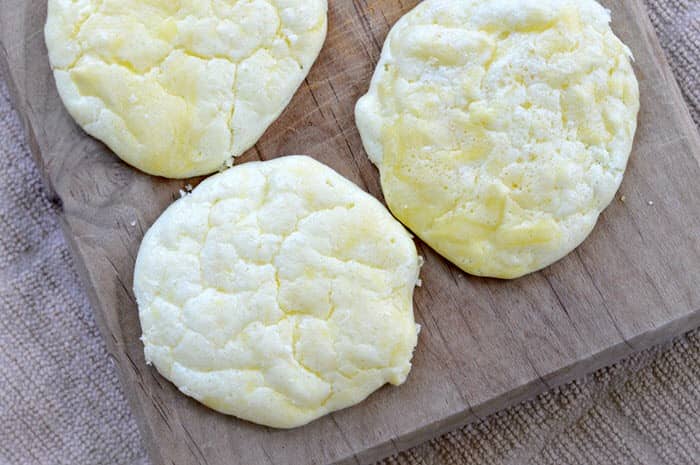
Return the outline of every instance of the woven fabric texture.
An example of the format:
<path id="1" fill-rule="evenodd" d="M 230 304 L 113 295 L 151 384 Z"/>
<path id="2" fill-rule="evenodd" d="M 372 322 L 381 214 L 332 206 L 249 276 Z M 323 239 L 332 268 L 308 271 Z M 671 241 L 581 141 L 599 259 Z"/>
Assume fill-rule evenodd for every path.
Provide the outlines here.
<path id="1" fill-rule="evenodd" d="M 53 204 L 44 190 L 25 143 L 17 115 L 12 111 L 6 86 L 0 80 L 0 173 L 5 181 L 0 184 L 0 465 L 144 465 L 149 464 L 136 425 L 125 401 L 67 249 Z M 533 464 L 700 464 L 700 331 L 695 331 L 665 346 L 651 350 L 580 380 L 384 461 L 385 465 L 474 464 L 514 465 Z M 695 122 L 700 125 L 700 0 L 646 0 L 650 15 Z"/>

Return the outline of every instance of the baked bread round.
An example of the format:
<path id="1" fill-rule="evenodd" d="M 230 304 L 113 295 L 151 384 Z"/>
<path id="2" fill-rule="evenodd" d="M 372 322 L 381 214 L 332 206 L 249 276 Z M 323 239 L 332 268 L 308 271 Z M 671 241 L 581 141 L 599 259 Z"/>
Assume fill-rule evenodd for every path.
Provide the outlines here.
<path id="1" fill-rule="evenodd" d="M 215 172 L 252 146 L 284 109 L 309 71 L 324 42 L 327 25 L 327 0 L 261 0 L 177 2 L 170 0 L 49 0 L 45 36 L 51 64 L 59 93 L 70 114 L 87 133 L 103 141 L 124 161 L 145 172 L 170 178 L 185 178 Z"/>
<path id="2" fill-rule="evenodd" d="M 356 119 L 368 156 L 379 167 L 384 196 L 394 215 L 441 254 L 470 274 L 503 278 L 515 278 L 547 266 L 576 248 L 590 233 L 603 209 L 610 203 L 620 185 L 633 142 L 639 105 L 639 88 L 630 63 L 631 51 L 611 32 L 609 12 L 593 0 L 426 0 L 398 21 L 389 34 L 367 94 L 356 105 Z"/>
<path id="3" fill-rule="evenodd" d="M 419 274 L 419 259 L 411 236 L 381 203 L 330 168 L 305 156 L 289 156 L 265 162 L 245 163 L 211 177 L 166 210 L 145 235 L 135 264 L 134 289 L 139 309 L 146 360 L 187 395 L 220 412 L 268 426 L 286 428 L 300 426 L 330 412 L 358 403 L 385 383 L 403 384 L 410 370 L 418 329 L 413 317 L 412 296 Z"/>

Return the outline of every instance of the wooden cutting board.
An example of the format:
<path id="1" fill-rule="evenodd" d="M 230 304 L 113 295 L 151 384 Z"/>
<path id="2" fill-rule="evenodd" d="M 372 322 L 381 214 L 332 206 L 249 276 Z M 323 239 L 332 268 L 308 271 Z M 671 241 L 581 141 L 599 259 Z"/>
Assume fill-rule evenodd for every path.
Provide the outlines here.
<path id="1" fill-rule="evenodd" d="M 415 298 L 415 313 L 423 328 L 409 381 L 399 388 L 383 388 L 365 402 L 292 431 L 276 431 L 217 414 L 186 397 L 144 363 L 137 312 L 131 289 L 134 260 L 142 235 L 186 183 L 145 176 L 122 163 L 100 143 L 85 135 L 71 120 L 59 100 L 48 65 L 42 29 L 45 18 L 45 0 L 0 0 L 0 57 L 26 127 L 30 148 L 62 213 L 63 224 L 110 352 L 156 465 L 218 465 L 367 463 L 408 447 L 572 379 L 700 324 L 700 141 L 640 0 L 605 1 L 613 12 L 613 29 L 635 52 L 635 69 L 641 85 L 642 107 L 634 152 L 618 199 L 606 210 L 591 237 L 570 256 L 541 272 L 513 282 L 467 276 L 419 242 L 426 262 Z M 381 199 L 377 172 L 367 159 L 353 121 L 353 104 L 366 90 L 388 28 L 417 2 L 413 0 L 330 0 L 330 34 L 320 58 L 285 113 L 241 162 L 303 152 L 325 162 Z"/>

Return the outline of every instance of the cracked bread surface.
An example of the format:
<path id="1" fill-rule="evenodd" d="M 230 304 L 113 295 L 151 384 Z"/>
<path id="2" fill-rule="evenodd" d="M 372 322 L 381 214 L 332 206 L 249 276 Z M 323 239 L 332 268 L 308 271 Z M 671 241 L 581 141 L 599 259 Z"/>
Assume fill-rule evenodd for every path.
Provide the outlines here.
<path id="1" fill-rule="evenodd" d="M 265 162 L 246 163 L 211 177 L 166 210 L 145 235 L 136 262 L 134 284 L 142 329 L 146 360 L 187 395 L 220 412 L 268 426 L 284 428 L 300 426 L 330 412 L 356 404 L 387 382 L 399 386 L 409 373 L 418 330 L 413 313 L 412 298 L 421 265 L 413 241 L 401 224 L 374 198 L 324 164 L 304 156 L 288 156 Z"/>
<path id="2" fill-rule="evenodd" d="M 145 172 L 170 178 L 185 178 L 215 172 L 254 145 L 266 129 L 282 112 L 309 71 L 325 40 L 327 25 L 327 0 L 49 0 L 45 36 L 51 65 L 60 96 L 70 114 L 86 132 L 105 143 L 124 161 Z"/>
<path id="3" fill-rule="evenodd" d="M 441 254 L 470 274 L 503 278 L 515 278 L 547 266 L 570 252 L 587 237 L 620 185 L 631 150 L 639 107 L 639 88 L 630 62 L 631 52 L 610 29 L 610 13 L 594 0 L 426 0 L 399 20 L 388 35 L 368 92 L 356 105 L 356 120 L 367 154 L 379 169 L 386 203 L 397 218 Z"/>

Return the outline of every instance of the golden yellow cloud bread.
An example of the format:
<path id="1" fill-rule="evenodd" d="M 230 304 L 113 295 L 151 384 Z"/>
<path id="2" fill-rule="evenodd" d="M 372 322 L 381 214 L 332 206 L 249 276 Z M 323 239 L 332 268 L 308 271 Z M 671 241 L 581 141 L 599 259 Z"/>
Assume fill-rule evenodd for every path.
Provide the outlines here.
<path id="1" fill-rule="evenodd" d="M 51 64 L 59 93 L 70 114 L 88 133 L 104 142 L 124 161 L 147 173 L 172 178 L 183 178 L 215 172 L 252 146 L 285 108 L 310 69 L 322 46 L 327 29 L 327 0 L 49 0 L 45 36 Z"/>
<path id="2" fill-rule="evenodd" d="M 270 161 L 241 164 L 208 179 L 165 211 L 146 234 L 136 260 L 134 287 L 139 309 L 146 360 L 184 393 L 218 411 L 271 427 L 288 428 L 303 425 L 325 414 L 358 403 L 385 383 L 402 384 L 409 373 L 418 330 L 413 314 L 412 299 L 421 263 L 410 235 L 377 200 L 328 167 L 305 156 L 289 156 Z"/>
<path id="3" fill-rule="evenodd" d="M 610 13 L 593 0 L 426 0 L 398 21 L 389 34 L 367 94 L 356 105 L 356 119 L 366 150 L 379 169 L 385 198 L 394 215 L 440 253 L 470 274 L 513 279 L 547 266 L 570 252 L 589 235 L 603 209 L 610 203 L 621 182 L 635 134 L 639 100 L 638 85 L 630 63 L 631 52 L 610 30 Z"/>

